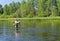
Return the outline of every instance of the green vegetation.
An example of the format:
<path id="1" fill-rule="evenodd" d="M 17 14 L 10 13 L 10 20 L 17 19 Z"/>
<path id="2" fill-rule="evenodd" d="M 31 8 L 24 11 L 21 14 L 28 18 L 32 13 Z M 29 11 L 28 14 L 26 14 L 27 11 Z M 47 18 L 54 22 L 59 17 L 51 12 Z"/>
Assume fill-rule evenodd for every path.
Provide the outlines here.
<path id="1" fill-rule="evenodd" d="M 0 18 L 26 18 L 29 17 L 27 18 L 38 17 L 52 17 L 56 16 L 54 17 L 60 16 L 60 0 L 37 0 L 39 1 L 35 0 L 22 0 L 22 2 L 13 2 L 8 5 L 6 4 L 3 8 L 1 4 L 0 5 Z"/>

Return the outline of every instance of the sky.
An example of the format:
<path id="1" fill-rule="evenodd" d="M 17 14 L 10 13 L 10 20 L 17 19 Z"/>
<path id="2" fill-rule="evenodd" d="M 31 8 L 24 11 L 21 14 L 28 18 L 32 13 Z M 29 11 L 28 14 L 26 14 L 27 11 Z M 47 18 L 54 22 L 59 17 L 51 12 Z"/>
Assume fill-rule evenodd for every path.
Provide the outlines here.
<path id="1" fill-rule="evenodd" d="M 10 4 L 12 1 L 17 2 L 21 2 L 21 0 L 0 0 L 0 4 L 4 7 L 5 4 Z"/>

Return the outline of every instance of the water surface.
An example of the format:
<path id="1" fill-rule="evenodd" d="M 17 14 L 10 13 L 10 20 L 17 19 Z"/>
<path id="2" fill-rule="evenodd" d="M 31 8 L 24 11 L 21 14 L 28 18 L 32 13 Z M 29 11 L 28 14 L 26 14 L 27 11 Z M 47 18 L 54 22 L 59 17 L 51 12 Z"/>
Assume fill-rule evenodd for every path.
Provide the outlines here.
<path id="1" fill-rule="evenodd" d="M 44 21 L 46 20 L 42 21 L 44 20 L 40 21 L 42 20 L 35 20 L 37 21 L 30 20 L 29 22 L 24 20 L 25 21 L 21 21 L 21 23 L 19 25 L 19 33 L 16 33 L 13 25 L 8 22 L 8 20 L 4 21 L 0 21 L 0 41 L 60 41 L 60 21 L 59 23 L 60 20 L 51 20 L 53 21 L 48 20 Z"/>

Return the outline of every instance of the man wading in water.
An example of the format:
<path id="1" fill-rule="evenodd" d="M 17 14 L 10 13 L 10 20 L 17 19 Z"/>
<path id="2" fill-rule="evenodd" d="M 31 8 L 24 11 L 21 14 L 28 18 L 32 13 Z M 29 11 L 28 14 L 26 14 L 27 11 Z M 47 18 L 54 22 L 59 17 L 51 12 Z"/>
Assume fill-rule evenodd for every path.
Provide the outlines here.
<path id="1" fill-rule="evenodd" d="M 18 29 L 19 21 L 16 19 L 13 25 L 14 25 L 15 29 L 15 32 L 18 33 Z"/>

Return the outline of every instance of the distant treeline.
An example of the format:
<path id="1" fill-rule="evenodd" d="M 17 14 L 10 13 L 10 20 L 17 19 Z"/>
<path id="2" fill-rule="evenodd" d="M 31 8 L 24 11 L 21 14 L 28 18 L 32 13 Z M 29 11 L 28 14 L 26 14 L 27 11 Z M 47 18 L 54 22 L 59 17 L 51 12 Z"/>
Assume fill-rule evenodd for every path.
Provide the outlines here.
<path id="1" fill-rule="evenodd" d="M 0 18 L 17 18 L 15 17 L 19 18 L 23 18 L 27 17 L 25 18 L 30 17 L 28 18 L 37 17 L 47 17 L 56 16 L 60 16 L 60 0 L 23 0 L 20 2 L 14 2 L 14 1 L 8 5 L 6 4 L 3 8 L 1 4 L 0 5 Z"/>

